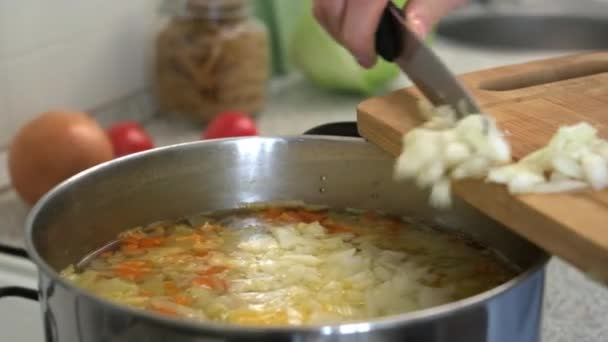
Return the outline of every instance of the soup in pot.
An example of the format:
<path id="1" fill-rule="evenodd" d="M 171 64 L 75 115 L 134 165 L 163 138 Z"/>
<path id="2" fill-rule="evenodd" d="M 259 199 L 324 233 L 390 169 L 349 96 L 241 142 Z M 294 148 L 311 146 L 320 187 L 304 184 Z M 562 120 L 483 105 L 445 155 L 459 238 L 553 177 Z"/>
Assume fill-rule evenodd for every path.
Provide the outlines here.
<path id="1" fill-rule="evenodd" d="M 519 271 L 495 253 L 452 231 L 438 229 L 422 223 L 372 212 L 285 207 L 267 207 L 235 210 L 212 215 L 202 215 L 194 225 L 181 220 L 162 222 L 130 229 L 118 237 L 118 247 L 96 255 L 83 267 L 70 266 L 61 272 L 64 278 L 93 293 L 114 302 L 179 318 L 244 325 L 297 325 L 328 324 L 370 319 L 427 308 L 451 302 L 477 294 L 497 286 L 512 278 Z"/>

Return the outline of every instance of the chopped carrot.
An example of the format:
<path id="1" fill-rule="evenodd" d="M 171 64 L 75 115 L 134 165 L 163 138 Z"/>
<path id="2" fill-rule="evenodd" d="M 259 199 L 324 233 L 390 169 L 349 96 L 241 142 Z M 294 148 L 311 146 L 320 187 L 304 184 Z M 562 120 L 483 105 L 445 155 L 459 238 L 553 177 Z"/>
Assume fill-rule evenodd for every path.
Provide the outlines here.
<path id="1" fill-rule="evenodd" d="M 210 277 L 198 277 L 192 280 L 195 285 L 205 286 L 206 287 L 213 288 L 215 284 L 214 283 Z"/>
<path id="2" fill-rule="evenodd" d="M 268 208 L 262 212 L 262 216 L 267 219 L 277 219 L 284 211 L 283 209 L 275 207 L 271 207 L 269 208 Z"/>
<path id="3" fill-rule="evenodd" d="M 122 245 L 128 245 L 133 246 L 138 248 L 139 246 L 140 237 L 128 236 L 130 237 L 123 238 L 121 241 Z"/>
<path id="4" fill-rule="evenodd" d="M 204 257 L 208 255 L 210 251 L 208 250 L 198 250 L 194 252 L 194 255 L 198 257 Z"/>
<path id="5" fill-rule="evenodd" d="M 141 289 L 139 291 L 139 295 L 142 296 L 146 297 L 150 297 L 154 294 L 152 292 L 147 290 Z"/>
<path id="6" fill-rule="evenodd" d="M 180 291 L 175 282 L 173 281 L 166 281 L 163 283 L 163 287 L 166 295 L 173 296 L 175 295 Z"/>
<path id="7" fill-rule="evenodd" d="M 153 237 L 149 238 L 140 239 L 137 245 L 141 248 L 148 248 L 160 246 L 163 244 L 165 239 L 162 237 Z"/>
<path id="8" fill-rule="evenodd" d="M 192 299 L 186 296 L 181 294 L 177 294 L 177 295 L 172 296 L 172 300 L 176 303 L 181 305 L 188 306 L 191 304 L 192 304 Z"/>
<path id="9" fill-rule="evenodd" d="M 143 237 L 129 236 L 121 240 L 121 249 L 131 251 L 161 246 L 163 244 L 165 239 L 162 237 Z"/>
<path id="10" fill-rule="evenodd" d="M 352 227 L 350 227 L 344 224 L 338 223 L 334 221 L 331 219 L 326 219 L 321 222 L 321 223 L 328 231 L 330 234 L 345 233 L 351 233 L 356 234 Z"/>
<path id="11" fill-rule="evenodd" d="M 280 208 L 273 207 L 267 209 L 262 212 L 262 217 L 271 220 L 275 220 L 287 222 L 300 222 L 311 223 L 316 221 L 320 222 L 327 217 L 326 213 L 319 212 L 315 212 L 305 209 L 287 210 Z"/>
<path id="12" fill-rule="evenodd" d="M 136 261 L 126 261 L 122 263 L 115 265 L 113 268 L 114 273 L 118 276 L 124 279 L 134 281 L 138 281 L 151 271 L 151 267 L 149 265 L 146 261 Z"/>
<path id="13" fill-rule="evenodd" d="M 152 306 L 152 310 L 158 313 L 164 314 L 170 316 L 178 316 L 178 313 L 174 310 L 165 307 L 159 306 Z"/>
<path id="14" fill-rule="evenodd" d="M 300 220 L 306 223 L 319 222 L 327 218 L 327 214 L 322 212 L 314 212 L 307 210 L 305 210 L 301 209 L 303 210 L 298 210 L 296 213 Z"/>
<path id="15" fill-rule="evenodd" d="M 302 220 L 301 219 L 297 214 L 296 212 L 292 211 L 286 211 L 282 213 L 278 218 L 279 221 L 294 223 L 300 222 Z"/>
<path id="16" fill-rule="evenodd" d="M 225 280 L 209 275 L 211 276 L 202 276 L 194 278 L 193 281 L 194 284 L 200 286 L 207 287 L 214 290 L 218 290 L 225 291 L 228 289 L 228 285 Z"/>
<path id="17" fill-rule="evenodd" d="M 227 267 L 221 266 L 213 266 L 203 271 L 199 272 L 200 275 L 211 275 L 223 272 L 223 271 L 227 270 Z"/>

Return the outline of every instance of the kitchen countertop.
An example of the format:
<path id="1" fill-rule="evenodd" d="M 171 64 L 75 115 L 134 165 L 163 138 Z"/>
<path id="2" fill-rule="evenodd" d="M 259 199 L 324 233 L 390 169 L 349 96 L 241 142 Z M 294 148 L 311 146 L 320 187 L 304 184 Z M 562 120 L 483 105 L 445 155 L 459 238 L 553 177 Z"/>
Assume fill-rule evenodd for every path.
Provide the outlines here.
<path id="1" fill-rule="evenodd" d="M 558 258 L 553 258 L 548 265 L 544 309 L 543 342 L 608 342 L 608 290 L 584 277 L 580 272 Z M 259 127 L 262 135 L 290 135 L 299 134 L 310 128 L 326 122 L 356 120 L 355 107 L 364 97 L 349 95 L 335 95 L 315 88 L 296 75 L 273 81 L 270 90 L 271 98 L 266 108 L 258 117 Z M 202 128 L 185 122 L 155 114 L 153 103 L 145 92 L 94 111 L 103 125 L 119 118 L 134 118 L 143 120 L 159 146 L 197 140 Z M 466 48 L 437 39 L 435 49 L 455 74 L 502 65 L 516 63 L 563 54 L 568 51 L 536 52 L 526 52 L 491 51 L 480 49 Z M 10 188 L 5 167 L 0 167 L 0 238 L 3 243 L 21 247 L 23 239 L 22 227 L 29 208 L 20 201 Z M 392 88 L 404 87 L 410 84 L 404 77 L 393 83 Z M 5 165 L 6 153 L 0 153 L 0 164 Z"/>

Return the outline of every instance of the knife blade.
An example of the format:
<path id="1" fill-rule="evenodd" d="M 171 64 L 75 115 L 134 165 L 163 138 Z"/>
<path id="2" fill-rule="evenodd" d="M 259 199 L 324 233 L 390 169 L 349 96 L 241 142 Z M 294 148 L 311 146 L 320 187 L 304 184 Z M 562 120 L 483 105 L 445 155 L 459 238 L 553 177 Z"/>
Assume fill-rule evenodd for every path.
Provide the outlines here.
<path id="1" fill-rule="evenodd" d="M 417 37 L 404 17 L 402 10 L 390 0 L 382 15 L 376 34 L 376 50 L 379 55 L 386 60 L 397 64 L 401 69 L 431 103 L 436 106 L 443 105 L 450 105 L 460 119 L 469 114 L 481 113 L 481 108 L 463 86 L 442 62 L 438 57 L 421 39 Z"/>

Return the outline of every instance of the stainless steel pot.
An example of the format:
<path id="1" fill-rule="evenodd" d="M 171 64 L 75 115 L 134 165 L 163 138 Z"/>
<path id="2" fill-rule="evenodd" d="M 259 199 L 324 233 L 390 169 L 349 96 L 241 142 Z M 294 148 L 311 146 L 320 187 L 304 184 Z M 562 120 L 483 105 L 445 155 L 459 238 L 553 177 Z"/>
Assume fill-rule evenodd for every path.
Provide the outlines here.
<path id="1" fill-rule="evenodd" d="M 122 158 L 100 165 L 71 178 L 47 194 L 32 210 L 27 221 L 27 251 L 39 269 L 39 293 L 47 342 L 168 341 L 396 341 L 530 342 L 539 340 L 546 254 L 464 203 L 457 200 L 450 211 L 436 211 L 427 206 L 427 194 L 408 183 L 395 183 L 392 178 L 393 158 L 360 138 L 342 137 L 325 137 L 317 135 L 285 138 L 241 138 L 190 143 L 158 149 Z M 124 228 L 157 220 L 194 214 L 202 211 L 232 208 L 246 202 L 282 201 L 296 200 L 339 207 L 380 209 L 394 213 L 432 219 L 450 227 L 466 231 L 480 241 L 495 248 L 525 270 L 521 275 L 494 289 L 464 300 L 420 311 L 357 323 L 330 326 L 267 328 L 240 327 L 208 323 L 202 324 L 177 320 L 116 305 L 81 290 L 60 279 L 58 271 L 111 240 Z M 13 288 L 4 290 L 4 294 L 35 296 L 31 291 Z"/>

